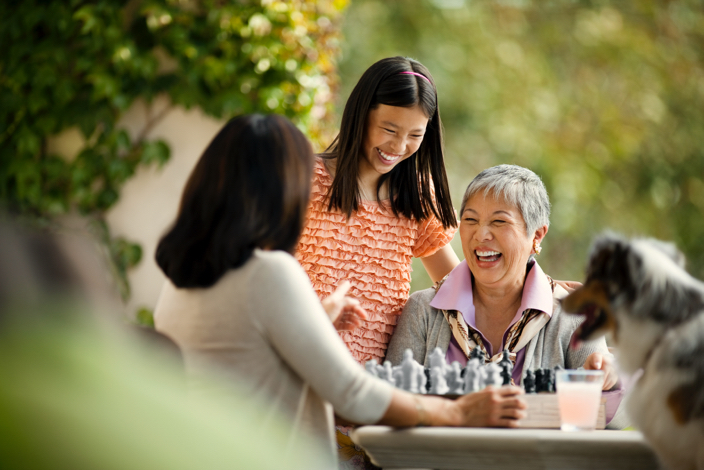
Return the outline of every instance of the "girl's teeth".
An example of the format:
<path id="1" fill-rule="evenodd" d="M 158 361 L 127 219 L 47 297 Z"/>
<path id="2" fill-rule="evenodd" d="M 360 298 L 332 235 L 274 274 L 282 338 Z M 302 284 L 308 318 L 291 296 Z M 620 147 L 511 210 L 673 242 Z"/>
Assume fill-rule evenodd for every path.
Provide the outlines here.
<path id="1" fill-rule="evenodd" d="M 378 150 L 379 155 L 383 158 L 382 159 L 388 162 L 392 162 L 398 159 L 399 157 L 397 156 L 386 154 L 380 150 Z"/>

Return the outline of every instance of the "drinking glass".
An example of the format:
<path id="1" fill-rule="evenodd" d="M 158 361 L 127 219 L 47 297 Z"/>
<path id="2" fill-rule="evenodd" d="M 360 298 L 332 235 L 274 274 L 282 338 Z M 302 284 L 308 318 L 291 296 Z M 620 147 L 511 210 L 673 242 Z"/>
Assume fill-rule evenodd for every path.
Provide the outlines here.
<path id="1" fill-rule="evenodd" d="M 601 394 L 604 377 L 603 371 L 599 370 L 558 370 L 556 376 L 556 386 L 562 431 L 595 430 L 601 399 Z"/>

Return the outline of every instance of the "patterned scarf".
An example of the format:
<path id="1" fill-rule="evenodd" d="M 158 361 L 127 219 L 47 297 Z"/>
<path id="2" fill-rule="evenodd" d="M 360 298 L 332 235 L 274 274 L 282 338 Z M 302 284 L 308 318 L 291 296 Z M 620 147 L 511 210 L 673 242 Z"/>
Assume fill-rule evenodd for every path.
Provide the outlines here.
<path id="1" fill-rule="evenodd" d="M 522 314 L 521 319 L 509 328 L 505 343 L 509 353 L 509 358 L 514 366 L 516 361 L 516 353 L 526 346 L 531 339 L 536 336 L 551 318 L 547 313 L 534 309 L 526 309 Z M 502 350 L 492 356 L 488 354 L 479 332 L 467 324 L 461 312 L 454 310 L 442 310 L 444 317 L 450 326 L 455 339 L 465 355 L 469 360 L 471 351 L 478 346 L 485 356 L 485 363 L 499 363 L 503 357 Z M 551 277 L 547 276 L 554 293 L 555 283 Z M 434 285 L 437 291 L 447 277 Z"/>

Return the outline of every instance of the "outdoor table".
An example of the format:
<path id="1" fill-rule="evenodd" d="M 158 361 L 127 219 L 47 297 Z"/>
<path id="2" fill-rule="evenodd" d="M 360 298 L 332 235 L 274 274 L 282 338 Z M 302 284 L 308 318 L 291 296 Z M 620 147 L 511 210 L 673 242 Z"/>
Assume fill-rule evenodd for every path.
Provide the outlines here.
<path id="1" fill-rule="evenodd" d="M 352 440 L 365 450 L 375 464 L 386 470 L 434 469 L 511 470 L 553 469 L 560 470 L 581 469 L 618 470 L 630 469 L 644 470 L 660 468 L 654 454 L 640 432 L 603 430 L 575 432 L 565 432 L 554 429 L 516 429 L 425 427 L 399 429 L 386 426 L 361 426 L 351 433 Z"/>

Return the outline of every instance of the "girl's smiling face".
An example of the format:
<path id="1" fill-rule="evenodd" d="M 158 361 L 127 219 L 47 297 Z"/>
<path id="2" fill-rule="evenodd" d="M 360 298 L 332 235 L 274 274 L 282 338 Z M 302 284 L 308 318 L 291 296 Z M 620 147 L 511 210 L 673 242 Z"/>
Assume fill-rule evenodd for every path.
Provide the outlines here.
<path id="1" fill-rule="evenodd" d="M 370 111 L 367 120 L 363 149 L 364 154 L 360 162 L 360 176 L 376 173 L 378 177 L 389 172 L 400 162 L 409 157 L 418 150 L 422 142 L 429 119 L 418 105 L 409 108 L 384 105 L 380 104 L 377 108 Z"/>
<path id="2" fill-rule="evenodd" d="M 526 233 L 526 225 L 519 208 L 506 202 L 501 198 L 497 198 L 490 192 L 487 196 L 481 191 L 468 199 L 461 214 L 460 235 L 464 256 L 477 284 L 486 287 L 508 288 L 518 286 L 522 287 L 525 280 L 527 262 L 533 251 L 533 242 L 536 237 L 539 243 L 547 232 L 547 226 L 543 226 L 530 235 Z"/>

